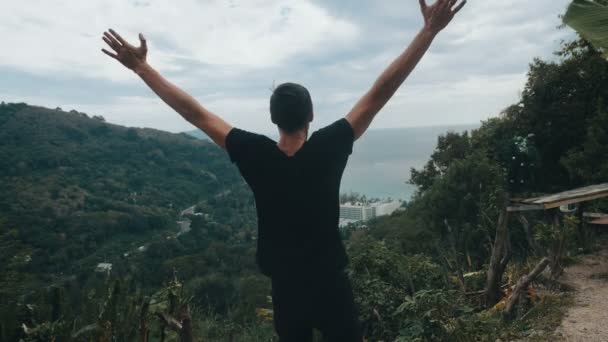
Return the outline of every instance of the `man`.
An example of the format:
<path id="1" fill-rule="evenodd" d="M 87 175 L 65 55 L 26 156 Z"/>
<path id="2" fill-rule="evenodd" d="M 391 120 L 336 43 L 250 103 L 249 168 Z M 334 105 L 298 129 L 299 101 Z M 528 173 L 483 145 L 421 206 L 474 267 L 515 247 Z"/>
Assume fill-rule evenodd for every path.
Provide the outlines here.
<path id="1" fill-rule="evenodd" d="M 432 5 L 427 5 L 425 0 L 419 0 L 425 24 L 411 44 L 381 75 L 372 87 L 345 117 L 314 133 L 308 138 L 309 125 L 313 118 L 313 108 L 310 95 L 304 87 L 290 83 L 281 85 L 274 90 L 270 100 L 271 121 L 278 126 L 280 137 L 278 143 L 262 135 L 250 133 L 231 126 L 218 116 L 203 107 L 192 97 L 165 79 L 146 62 L 147 48 L 146 41 L 140 33 L 140 47 L 132 46 L 113 30 L 104 33 L 103 39 L 114 51 L 102 51 L 136 73 L 159 97 L 187 120 L 205 132 L 216 144 L 225 149 L 254 193 L 258 217 L 258 238 L 257 261 L 262 272 L 271 278 L 275 328 L 282 341 L 311 341 L 313 327 L 319 329 L 328 341 L 362 341 L 349 278 L 343 271 L 347 263 L 347 257 L 338 232 L 340 181 L 354 142 L 366 131 L 375 116 L 393 95 L 415 67 L 430 46 L 435 36 L 445 28 L 466 2 L 457 0 L 438 0 Z"/>

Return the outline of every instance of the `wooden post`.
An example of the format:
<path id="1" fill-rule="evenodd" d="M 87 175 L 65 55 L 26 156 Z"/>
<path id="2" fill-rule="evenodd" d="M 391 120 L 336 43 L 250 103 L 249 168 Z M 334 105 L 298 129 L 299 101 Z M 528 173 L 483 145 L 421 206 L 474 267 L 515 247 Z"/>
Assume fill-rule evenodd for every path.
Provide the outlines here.
<path id="1" fill-rule="evenodd" d="M 507 210 L 509 200 L 507 195 L 505 197 L 503 208 L 499 216 L 496 231 L 496 235 L 489 267 L 487 275 L 486 287 L 484 291 L 485 295 L 485 301 L 486 307 L 493 307 L 500 299 L 500 284 L 503 274 L 511 256 L 510 247 L 510 243 L 508 226 L 509 214 Z"/>
<path id="2" fill-rule="evenodd" d="M 551 260 L 550 264 L 551 272 L 551 277 L 554 279 L 559 277 L 563 273 L 563 269 L 561 264 L 564 245 L 565 241 L 564 240 L 563 226 L 560 217 L 560 212 L 558 207 L 549 211 L 552 218 L 553 229 L 560 231 L 560 234 L 557 234 L 558 238 L 554 243 L 553 249 L 550 254 Z"/>
<path id="3" fill-rule="evenodd" d="M 584 219 L 584 212 L 587 206 L 585 202 L 581 202 L 580 204 L 579 202 L 576 212 L 576 216 L 579 222 L 578 223 L 577 231 L 580 242 L 583 246 L 587 247 L 588 243 L 587 238 L 588 233 L 587 235 L 586 227 Z"/>

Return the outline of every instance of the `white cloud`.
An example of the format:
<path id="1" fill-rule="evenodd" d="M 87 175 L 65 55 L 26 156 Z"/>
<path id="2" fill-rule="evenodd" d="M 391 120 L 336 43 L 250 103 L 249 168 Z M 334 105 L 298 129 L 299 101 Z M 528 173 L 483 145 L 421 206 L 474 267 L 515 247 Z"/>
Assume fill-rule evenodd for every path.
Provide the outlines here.
<path id="1" fill-rule="evenodd" d="M 10 82 L 0 83 L 0 93 L 10 93 L 12 101 L 25 101 L 51 107 L 58 106 L 106 116 L 109 121 L 134 126 L 145 126 L 174 131 L 192 129 L 189 125 L 145 88 L 134 75 L 101 53 L 101 32 L 112 26 L 127 38 L 134 39 L 139 31 L 144 31 L 149 41 L 151 62 L 174 82 L 193 94 L 207 107 L 241 128 L 264 132 L 275 130 L 268 118 L 268 89 L 274 80 L 301 82 L 310 88 L 315 104 L 315 129 L 344 115 L 370 86 L 379 74 L 406 46 L 422 23 L 417 1 L 390 0 L 374 2 L 361 0 L 331 2 L 324 0 L 136 0 L 29 0 L 25 2 L 6 1 L 0 14 L 0 37 L 7 48 L 0 55 L 0 66 L 17 72 L 38 74 L 55 81 L 45 83 L 57 86 L 56 78 L 73 88 L 101 79 L 95 88 L 101 98 L 81 98 L 67 90 L 53 92 L 55 98 L 34 95 L 45 94 L 45 85 L 37 82 L 14 90 Z M 518 92 L 522 90 L 528 65 L 534 57 L 550 59 L 560 40 L 574 36 L 570 29 L 558 30 L 559 18 L 569 0 L 481 0 L 471 0 L 455 20 L 438 38 L 406 84 L 371 127 L 392 127 L 475 122 L 493 115 L 518 99 Z"/>
<path id="2" fill-rule="evenodd" d="M 526 73 L 486 76 L 471 76 L 460 81 L 418 85 L 400 93 L 389 104 L 374 123 L 374 128 L 387 128 L 401 125 L 410 126 L 420 126 L 476 123 L 487 118 L 496 116 L 508 106 L 517 102 L 526 81 Z"/>
<path id="3" fill-rule="evenodd" d="M 212 66 L 229 66 L 243 69 L 273 66 L 299 54 L 321 52 L 353 41 L 357 36 L 357 28 L 351 23 L 334 18 L 322 8 L 306 0 L 288 0 L 209 1 L 182 0 L 178 3 L 170 0 L 89 0 L 85 1 L 65 0 L 31 0 L 26 3 L 15 1 L 5 2 L 0 13 L 0 38 L 6 48 L 0 55 L 0 64 L 28 72 L 75 77 L 105 78 L 112 80 L 132 80 L 131 76 L 117 63 L 110 60 L 99 51 L 104 44 L 101 39 L 102 32 L 112 27 L 134 42 L 137 33 L 143 31 L 149 40 L 151 61 L 163 71 L 181 71 L 181 62 L 195 61 Z"/>

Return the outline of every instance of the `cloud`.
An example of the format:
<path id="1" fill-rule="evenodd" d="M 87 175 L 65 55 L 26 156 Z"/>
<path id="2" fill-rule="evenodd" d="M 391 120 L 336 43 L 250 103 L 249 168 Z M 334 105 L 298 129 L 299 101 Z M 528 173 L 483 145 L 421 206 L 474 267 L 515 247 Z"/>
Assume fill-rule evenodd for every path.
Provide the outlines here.
<path id="1" fill-rule="evenodd" d="M 485 76 L 471 76 L 456 82 L 446 82 L 418 85 L 398 94 L 387 106 L 384 112 L 374 123 L 376 128 L 388 128 L 401 124 L 407 126 L 421 126 L 466 124 L 475 123 L 496 116 L 509 105 L 517 102 L 526 81 L 526 73 Z"/>
<path id="2" fill-rule="evenodd" d="M 0 80 L 0 93 L 9 94 L 11 99 L 104 115 L 109 121 L 132 126 L 145 126 L 174 131 L 187 130 L 192 127 L 154 96 L 137 77 L 101 53 L 101 32 L 111 26 L 133 41 L 139 31 L 144 31 L 150 44 L 150 62 L 172 81 L 199 99 L 204 105 L 237 126 L 264 133 L 275 130 L 268 119 L 267 102 L 272 84 L 287 81 L 302 83 L 310 89 L 315 105 L 314 130 L 346 114 L 392 60 L 401 53 L 422 25 L 417 1 L 389 0 L 378 1 L 356 0 L 180 0 L 119 0 L 55 1 L 30 0 L 25 3 L 7 2 L 0 13 L 0 39 L 8 47 L 0 55 Z M 470 1 L 451 25 L 438 36 L 430 50 L 405 84 L 372 125 L 377 128 L 477 122 L 493 115 L 516 101 L 525 84 L 525 74 L 533 58 L 556 59 L 551 53 L 558 48 L 560 41 L 574 36 L 570 29 L 556 29 L 569 0 Z"/>
<path id="3" fill-rule="evenodd" d="M 502 109 L 518 101 L 519 93 L 524 87 L 529 63 L 536 57 L 555 59 L 552 52 L 558 49 L 560 42 L 574 37 L 572 30 L 556 28 L 560 23 L 559 16 L 567 6 L 568 0 L 538 0 L 531 3 L 521 0 L 507 2 L 489 1 L 470 1 L 449 27 L 437 37 L 432 47 L 394 98 L 372 124 L 372 128 L 470 123 L 498 115 Z M 400 15 L 403 25 L 376 25 L 371 33 L 360 23 L 358 18 L 353 19 L 367 33 L 361 39 L 367 47 L 373 36 L 390 35 L 395 42 L 381 44 L 385 48 L 364 49 L 347 59 L 321 65 L 314 77 L 321 80 L 334 80 L 329 86 L 318 83 L 326 111 L 333 113 L 345 113 L 373 83 L 377 77 L 404 49 L 420 27 L 420 20 L 407 21 L 417 10 L 417 2 L 411 2 L 402 10 L 398 5 L 392 6 L 377 5 L 376 12 L 394 8 L 393 17 Z"/>
<path id="4" fill-rule="evenodd" d="M 299 54 L 321 53 L 325 50 L 348 44 L 357 38 L 357 29 L 354 24 L 333 17 L 324 9 L 305 0 L 280 1 L 276 0 L 212 1 L 181 0 L 177 6 L 175 1 L 165 0 L 94 0 L 80 1 L 60 0 L 52 1 L 34 0 L 27 3 L 12 1 L 3 4 L 3 9 L 0 13 L 0 37 L 7 48 L 0 55 L 0 65 L 14 67 L 26 72 L 73 77 L 103 78 L 115 81 L 124 81 L 132 79 L 122 66 L 109 60 L 99 51 L 102 46 L 101 33 L 109 27 L 113 27 L 134 43 L 138 32 L 144 31 L 149 41 L 151 61 L 160 69 L 166 72 L 183 72 L 183 64 L 191 62 L 234 69 L 263 68 L 278 65 Z"/>

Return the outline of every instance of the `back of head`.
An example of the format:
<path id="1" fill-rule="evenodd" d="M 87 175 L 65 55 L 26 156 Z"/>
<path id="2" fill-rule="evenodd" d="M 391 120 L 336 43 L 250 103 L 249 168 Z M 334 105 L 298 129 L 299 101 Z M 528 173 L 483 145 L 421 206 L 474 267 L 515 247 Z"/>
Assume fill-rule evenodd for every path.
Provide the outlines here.
<path id="1" fill-rule="evenodd" d="M 311 97 L 307 89 L 300 85 L 292 83 L 283 83 L 274 90 L 270 100 L 270 109 L 272 122 L 277 125 L 280 129 L 289 133 L 294 132 L 305 127 L 308 122 L 312 121 L 313 113 L 313 109 Z"/>

